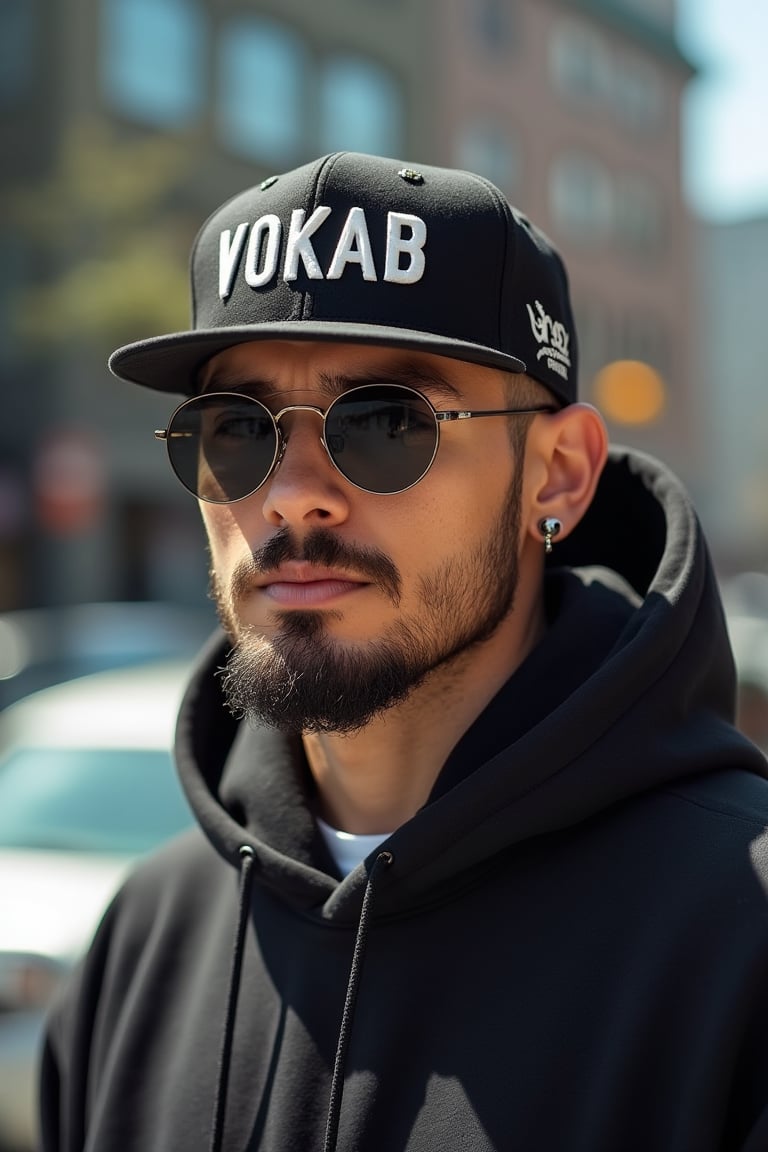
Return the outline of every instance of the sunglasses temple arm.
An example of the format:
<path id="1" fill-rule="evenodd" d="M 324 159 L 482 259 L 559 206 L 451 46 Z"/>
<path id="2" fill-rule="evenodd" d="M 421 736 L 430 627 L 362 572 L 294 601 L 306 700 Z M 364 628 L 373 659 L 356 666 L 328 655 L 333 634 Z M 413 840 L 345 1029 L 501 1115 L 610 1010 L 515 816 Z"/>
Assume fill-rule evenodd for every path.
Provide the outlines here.
<path id="1" fill-rule="evenodd" d="M 506 415 L 524 415 L 542 413 L 551 413 L 558 410 L 555 405 L 540 406 L 511 409 L 473 411 L 465 410 L 436 411 L 435 415 L 438 422 L 448 422 L 482 417 Z"/>

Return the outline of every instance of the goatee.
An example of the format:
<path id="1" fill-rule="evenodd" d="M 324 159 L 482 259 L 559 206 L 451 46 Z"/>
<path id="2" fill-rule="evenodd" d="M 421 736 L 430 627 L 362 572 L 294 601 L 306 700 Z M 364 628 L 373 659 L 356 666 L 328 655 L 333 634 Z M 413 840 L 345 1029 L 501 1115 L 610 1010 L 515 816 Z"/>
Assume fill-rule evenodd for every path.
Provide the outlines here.
<path id="1" fill-rule="evenodd" d="M 518 467 L 490 536 L 473 551 L 458 553 L 418 578 L 416 610 L 400 614 L 379 639 L 357 644 L 335 639 L 327 626 L 341 615 L 333 610 L 275 612 L 274 632 L 268 638 L 254 627 L 239 625 L 231 606 L 252 587 L 255 578 L 292 559 L 363 575 L 398 607 L 401 596 L 401 578 L 393 562 L 381 552 L 344 543 L 327 530 L 315 529 L 299 543 L 284 529 L 233 574 L 228 593 L 211 572 L 211 592 L 223 625 L 235 641 L 221 679 L 226 702 L 235 715 L 285 731 L 351 733 L 365 727 L 373 718 L 400 703 L 435 670 L 489 638 L 512 609 L 518 578 L 518 545 L 521 471 Z"/>

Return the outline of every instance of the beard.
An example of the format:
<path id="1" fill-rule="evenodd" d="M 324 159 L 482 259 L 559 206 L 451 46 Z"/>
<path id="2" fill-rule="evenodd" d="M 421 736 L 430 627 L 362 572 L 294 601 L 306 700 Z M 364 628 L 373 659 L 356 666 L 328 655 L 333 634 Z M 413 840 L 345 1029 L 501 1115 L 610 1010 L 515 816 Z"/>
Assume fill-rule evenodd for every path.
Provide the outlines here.
<path id="1" fill-rule="evenodd" d="M 445 668 L 475 646 L 489 639 L 513 608 L 517 586 L 522 468 L 517 462 L 514 475 L 490 534 L 473 552 L 451 557 L 418 579 L 418 608 L 408 616 L 401 614 L 379 639 L 357 645 L 334 639 L 327 631 L 326 623 L 341 616 L 337 611 L 297 611 L 278 612 L 276 633 L 269 638 L 252 625 L 240 626 L 230 605 L 253 586 L 254 577 L 272 570 L 288 559 L 332 567 L 338 565 L 367 577 L 398 607 L 401 593 L 401 577 L 390 559 L 381 552 L 344 543 L 327 530 L 315 529 L 299 545 L 285 529 L 233 573 L 229 597 L 212 570 L 210 590 L 223 626 L 234 642 L 221 680 L 227 706 L 237 716 L 291 733 L 355 733 L 375 717 L 401 703 L 438 668 Z"/>

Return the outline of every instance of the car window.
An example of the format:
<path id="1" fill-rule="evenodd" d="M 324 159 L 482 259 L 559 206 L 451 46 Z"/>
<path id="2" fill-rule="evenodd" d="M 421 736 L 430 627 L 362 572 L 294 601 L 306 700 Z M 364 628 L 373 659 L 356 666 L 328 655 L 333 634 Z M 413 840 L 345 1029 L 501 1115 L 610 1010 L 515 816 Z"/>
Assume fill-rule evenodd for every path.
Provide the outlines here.
<path id="1" fill-rule="evenodd" d="M 191 813 L 176 778 L 169 752 L 149 749 L 96 749 L 24 747 L 13 749 L 0 760 L 0 847 L 136 854 L 146 851 L 192 823 Z"/>

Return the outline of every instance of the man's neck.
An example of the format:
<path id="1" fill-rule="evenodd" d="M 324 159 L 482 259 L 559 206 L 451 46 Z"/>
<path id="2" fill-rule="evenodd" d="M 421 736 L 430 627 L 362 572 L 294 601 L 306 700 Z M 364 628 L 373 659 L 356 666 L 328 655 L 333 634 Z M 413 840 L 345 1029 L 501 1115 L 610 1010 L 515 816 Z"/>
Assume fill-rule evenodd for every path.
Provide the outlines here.
<path id="1" fill-rule="evenodd" d="M 537 642 L 544 629 L 543 609 L 529 616 L 525 636 L 515 635 L 517 622 L 512 615 L 490 640 L 473 648 L 435 670 L 402 704 L 395 706 L 354 734 L 306 734 L 303 740 L 310 769 L 318 787 L 321 816 L 333 827 L 351 833 L 391 833 L 423 807 L 451 750 Z"/>

